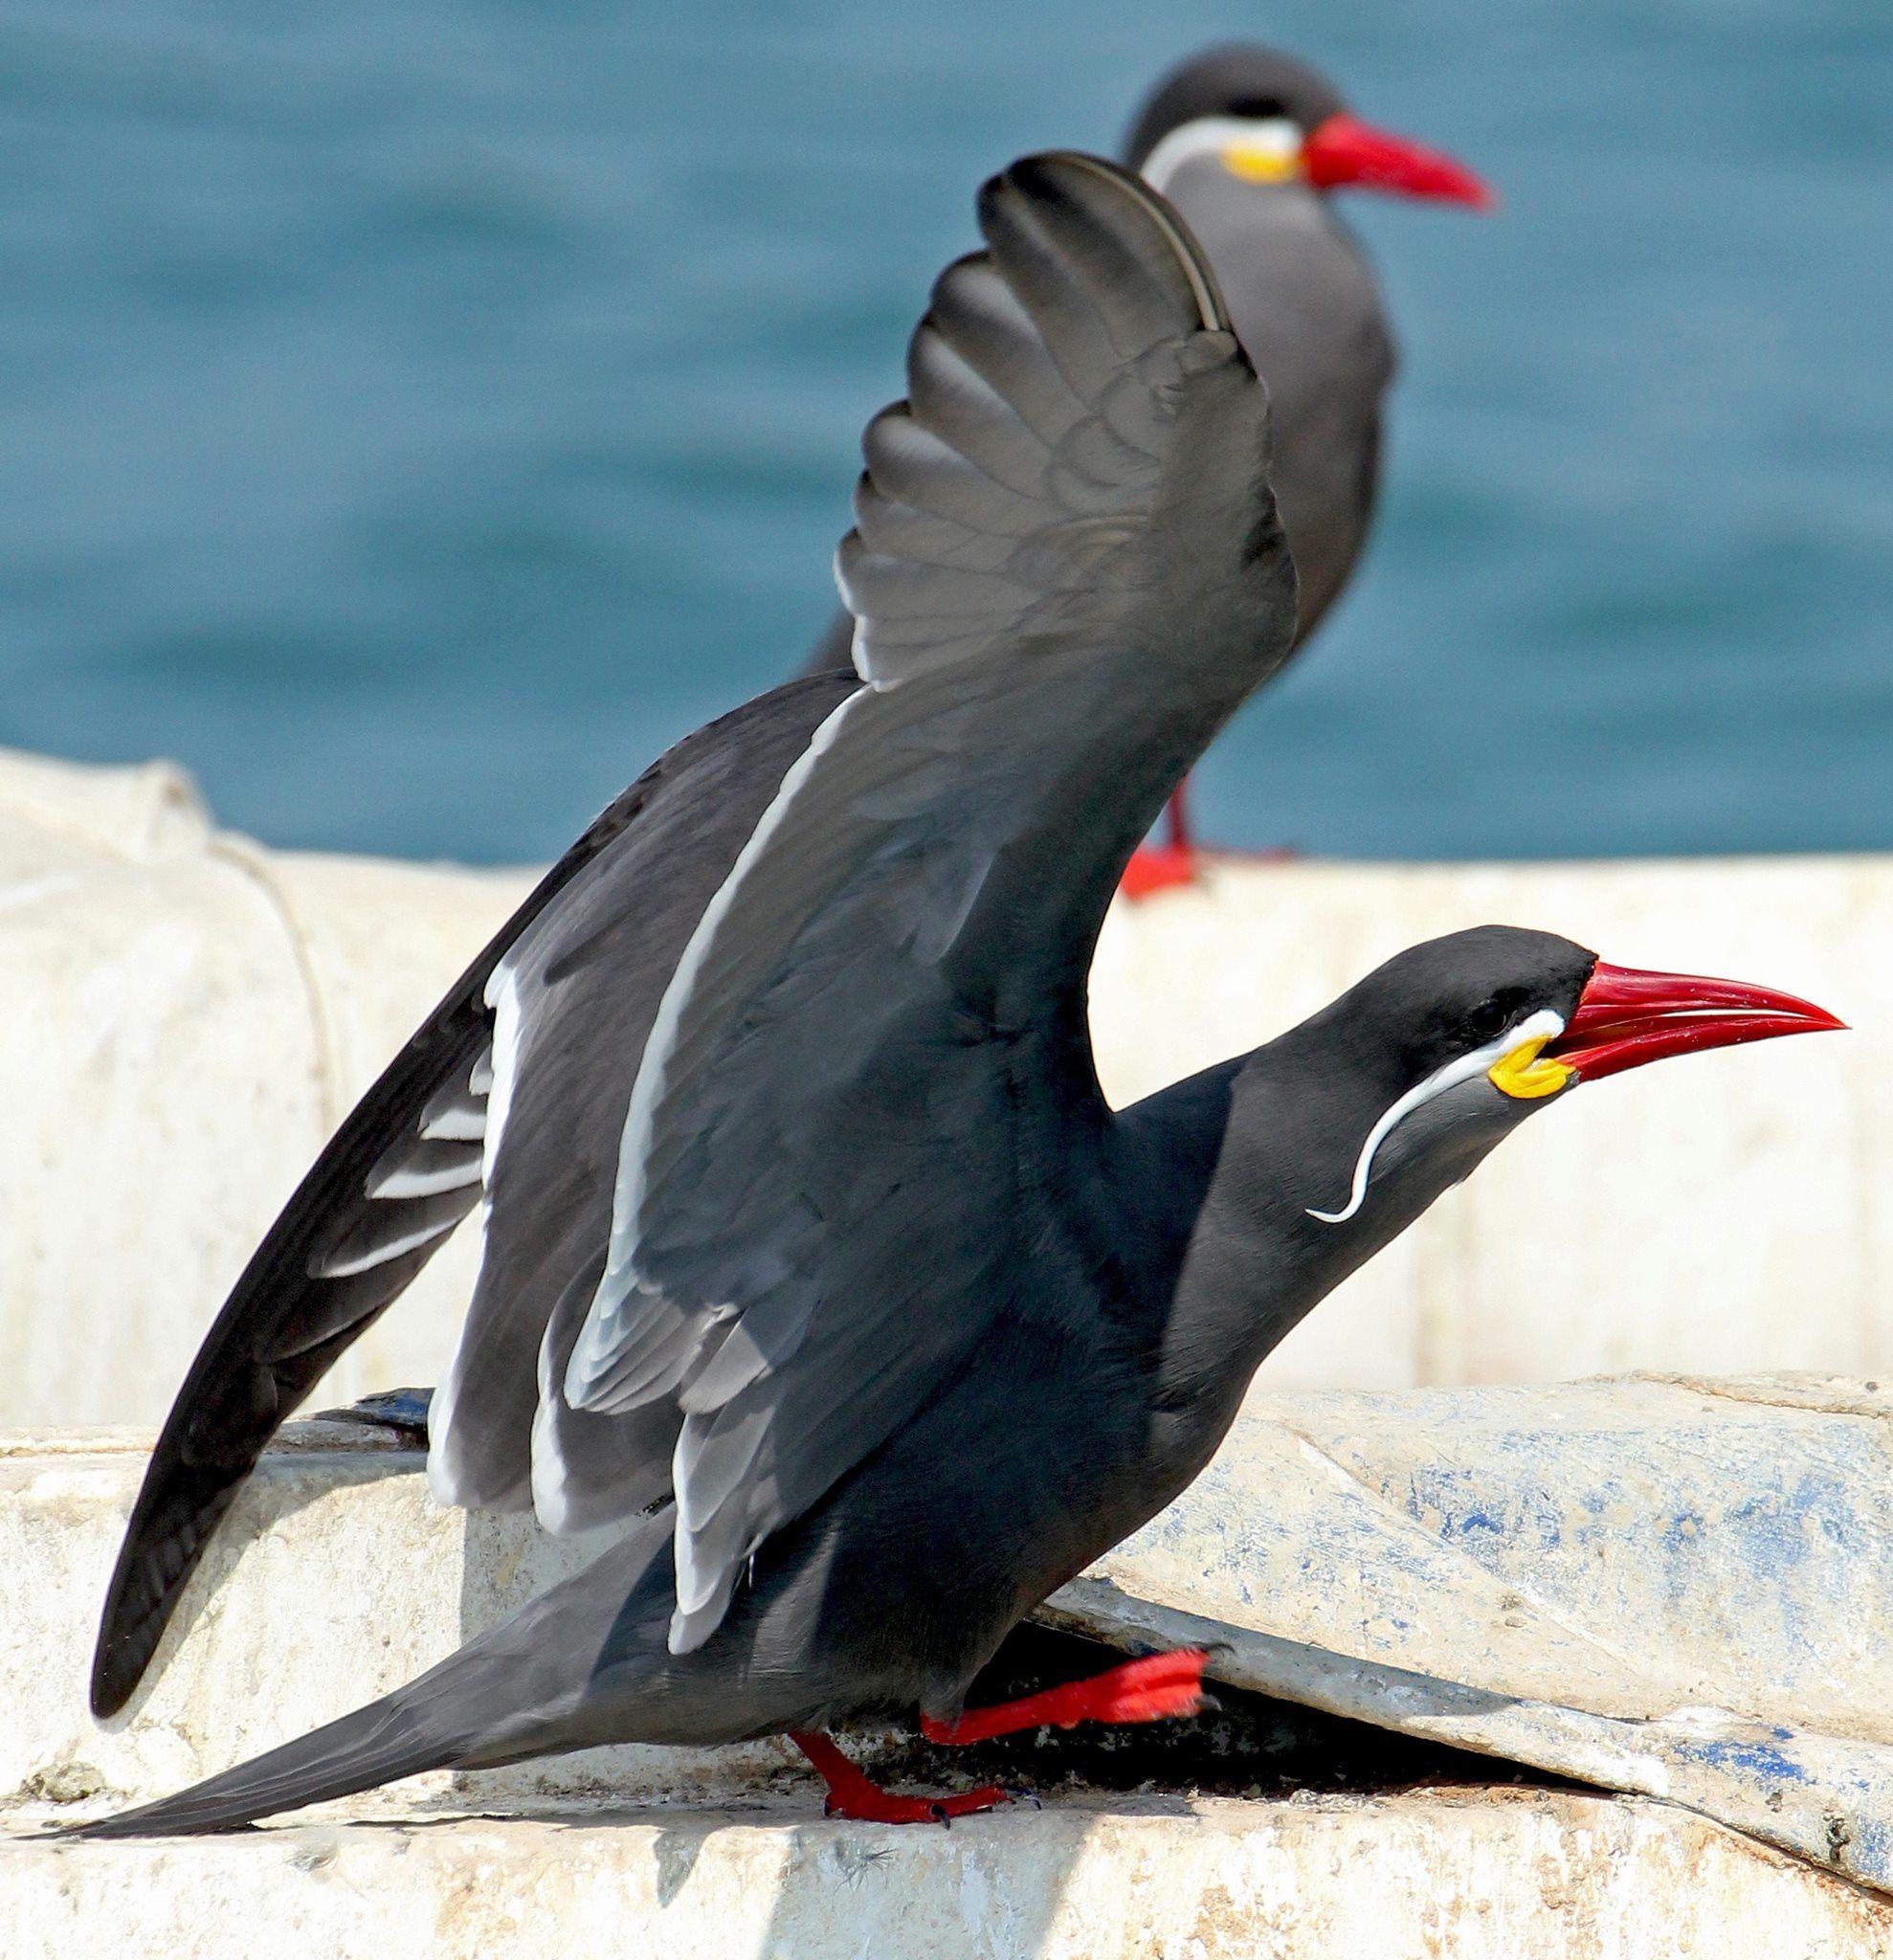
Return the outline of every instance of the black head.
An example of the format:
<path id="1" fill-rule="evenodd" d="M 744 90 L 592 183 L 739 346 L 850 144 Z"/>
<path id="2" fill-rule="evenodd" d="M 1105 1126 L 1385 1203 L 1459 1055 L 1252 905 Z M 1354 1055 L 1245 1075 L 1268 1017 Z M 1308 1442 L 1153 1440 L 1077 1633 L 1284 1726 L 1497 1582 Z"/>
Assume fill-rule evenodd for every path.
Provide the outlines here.
<path id="1" fill-rule="evenodd" d="M 1349 187 L 1489 209 L 1493 200 L 1486 187 L 1464 167 L 1402 136 L 1372 127 L 1349 114 L 1341 93 L 1322 73 L 1285 54 L 1254 45 L 1231 44 L 1204 51 L 1169 74 L 1147 99 L 1125 143 L 1125 160 L 1167 195 L 1182 176 L 1218 164 L 1233 181 L 1254 187 L 1320 192 Z"/>
<path id="2" fill-rule="evenodd" d="M 1406 949 L 1370 973 L 1317 1017 L 1349 1038 L 1364 1062 L 1372 1057 L 1376 1074 L 1409 1087 L 1462 1058 L 1487 1049 L 1528 1021 L 1547 1013 L 1568 1024 L 1597 962 L 1596 954 L 1557 935 L 1508 926 L 1488 925 L 1454 933 Z"/>
<path id="3" fill-rule="evenodd" d="M 1361 1213 L 1370 1190 L 1404 1188 L 1407 1206 L 1417 1210 L 1460 1177 L 1525 1117 L 1578 1084 L 1672 1055 L 1840 1026 L 1832 1015 L 1793 996 L 1749 984 L 1608 966 L 1590 950 L 1553 934 L 1486 925 L 1421 944 L 1390 960 L 1281 1043 L 1321 1133 L 1318 1154 L 1331 1195 L 1304 1209 L 1320 1225 L 1343 1224 Z"/>
<path id="4" fill-rule="evenodd" d="M 1311 66 L 1281 52 L 1255 44 L 1229 43 L 1203 50 L 1168 73 L 1147 98 L 1125 145 L 1125 161 L 1139 169 L 1163 137 L 1190 122 L 1211 116 L 1259 122 L 1286 119 L 1307 133 L 1347 108 L 1335 84 Z"/>
<path id="5" fill-rule="evenodd" d="M 1179 1299 L 1189 1305 L 1174 1352 L 1185 1374 L 1226 1380 L 1232 1353 L 1252 1366 L 1322 1297 L 1415 1219 L 1526 1118 L 1579 1085 L 1670 1056 L 1841 1026 L 1810 1002 L 1753 984 L 1611 966 L 1570 940 L 1541 932 L 1487 925 L 1434 940 L 1399 953 L 1319 1013 L 1269 1044 L 1140 1104 L 1191 1142 L 1174 1160 L 1202 1179 L 1154 1180 L 1184 1230 Z"/>

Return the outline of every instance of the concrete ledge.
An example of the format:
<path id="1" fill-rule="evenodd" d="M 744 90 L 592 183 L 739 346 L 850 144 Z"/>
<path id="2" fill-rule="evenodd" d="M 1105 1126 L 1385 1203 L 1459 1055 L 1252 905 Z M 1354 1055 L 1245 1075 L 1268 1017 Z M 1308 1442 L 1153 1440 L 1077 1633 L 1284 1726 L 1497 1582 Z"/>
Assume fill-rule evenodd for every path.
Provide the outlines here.
<path id="1" fill-rule="evenodd" d="M 252 1954 L 268 1944 L 319 1954 L 563 1955 L 595 1949 L 677 1955 L 1216 1956 L 1598 1955 L 1870 1955 L 1893 1949 L 1893 1908 L 1816 1864 L 1887 1884 L 1886 1641 L 1861 1604 L 1884 1593 L 1884 1539 L 1867 1516 L 1885 1479 L 1889 1398 L 1869 1385 L 1806 1380 L 1258 1399 L 1193 1490 L 1054 1600 L 1064 1618 L 1106 1637 L 1214 1637 L 1228 1706 L 1113 1763 L 1055 1741 L 1010 1764 L 954 1762 L 954 1774 L 1037 1783 L 1047 1806 L 916 1832 L 823 1823 L 807 1771 L 779 1744 L 707 1752 L 625 1747 L 470 1776 L 417 1779 L 234 1839 L 70 1846 L 34 1839 L 39 1828 L 171 1790 L 342 1712 L 411 1676 L 592 1553 L 596 1542 L 552 1542 L 523 1522 L 435 1509 L 411 1449 L 351 1425 L 294 1425 L 258 1468 L 130 1710 L 102 1729 L 85 1715 L 83 1682 L 100 1592 L 145 1459 L 140 1434 L 59 1434 L 0 1442 L 0 1879 L 16 1953 Z M 1499 1786 L 1518 1772 L 1445 1743 L 1672 1798 Z M 869 1740 L 862 1754 L 895 1783 L 929 1786 L 939 1768 Z M 1692 1811 L 1724 1816 L 1815 1861 L 1788 1859 Z M 1818 1528 L 1831 1516 L 1861 1520 L 1860 1541 Z M 1330 1710 L 1304 1718 L 1242 1688 Z"/>
<path id="2" fill-rule="evenodd" d="M 1582 1955 L 1658 1960 L 1692 1953 L 1721 1960 L 1867 1960 L 1893 1945 L 1893 1907 L 1701 1820 L 1642 1802 L 1565 1792 L 1427 1791 L 1268 1803 L 1158 1798 L 1077 1802 L 907 1831 L 785 1818 L 768 1811 L 667 1813 L 661 1819 L 593 1813 L 508 1822 L 473 1818 L 409 1827 L 318 1823 L 221 1839 L 73 1846 L 0 1841 L 0 1888 L 11 1923 L 10 1960 L 65 1960 L 83 1953 L 251 1960 L 263 1949 L 342 1960 L 542 1960 L 605 1952 L 677 1960 L 1520 1960 Z"/>
<path id="3" fill-rule="evenodd" d="M 169 1792 L 332 1719 L 407 1681 L 596 1555 L 604 1537 L 549 1538 L 522 1517 L 442 1510 L 428 1496 L 420 1457 L 367 1431 L 293 1424 L 261 1463 L 212 1546 L 138 1695 L 111 1724 L 95 1726 L 86 1707 L 86 1682 L 100 1605 L 151 1442 L 147 1432 L 83 1432 L 0 1438 L 0 1809 L 50 1800 L 100 1812 Z M 607 1793 L 659 1802 L 738 1796 L 799 1760 L 785 1744 L 700 1751 L 637 1747 L 597 1750 L 461 1779 L 481 1803 Z M 451 1787 L 445 1773 L 403 1785 L 408 1804 Z"/>
<path id="4" fill-rule="evenodd" d="M 1463 1751 L 1687 1807 L 1893 1894 L 1893 1732 L 1885 1713 L 1893 1640 L 1875 1606 L 1889 1587 L 1884 1513 L 1893 1398 L 1868 1384 L 1799 1377 L 1704 1384 L 1637 1379 L 1559 1387 L 1251 1399 L 1214 1463 L 1177 1502 L 1046 1602 L 1060 1626 L 1121 1648 L 1208 1644 L 1217 1683 L 1342 1719 L 1295 1771 L 1304 1784 L 1353 1754 L 1360 1788 L 1413 1774 L 1468 1776 Z M 0 1801 L 109 1808 L 163 1793 L 305 1730 L 401 1683 L 594 1554 L 599 1540 L 549 1540 L 523 1519 L 438 1510 L 428 1497 L 417 1455 L 359 1425 L 293 1425 L 245 1490 L 130 1708 L 100 1729 L 84 1707 L 84 1677 L 99 1598 L 144 1465 L 139 1437 L 56 1436 L 0 1444 L 0 1678 L 22 1686 L 0 1704 Z M 635 1803 L 742 1800 L 801 1770 L 779 1743 L 707 1753 L 627 1746 L 398 1790 L 388 1814 L 442 1800 L 503 1805 L 593 1794 Z M 1180 1746 L 1138 1772 L 1181 1789 L 1213 1781 L 1213 1736 L 1166 1726 Z M 1277 1742 L 1265 1723 L 1235 1738 L 1236 1789 L 1263 1793 Z M 1435 1751 L 1391 1767 L 1347 1739 L 1389 1729 Z M 984 1778 L 1070 1772 L 1066 1760 L 981 1766 Z"/>

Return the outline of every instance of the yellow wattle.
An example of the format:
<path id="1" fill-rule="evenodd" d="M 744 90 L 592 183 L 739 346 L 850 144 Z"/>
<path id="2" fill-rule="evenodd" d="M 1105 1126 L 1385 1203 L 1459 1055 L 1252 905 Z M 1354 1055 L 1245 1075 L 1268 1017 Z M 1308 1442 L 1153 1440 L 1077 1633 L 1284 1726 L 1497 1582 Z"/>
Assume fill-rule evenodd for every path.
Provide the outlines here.
<path id="1" fill-rule="evenodd" d="M 1487 1071 L 1488 1079 L 1502 1093 L 1519 1100 L 1540 1099 L 1563 1088 L 1572 1078 L 1575 1071 L 1558 1060 L 1539 1056 L 1549 1036 L 1541 1036 L 1526 1041 L 1503 1057 Z"/>
<path id="2" fill-rule="evenodd" d="M 1258 183 L 1279 183 L 1288 181 L 1299 174 L 1301 167 L 1300 157 L 1291 152 L 1237 145 L 1227 146 L 1221 153 L 1221 162 L 1230 173 L 1247 181 Z"/>

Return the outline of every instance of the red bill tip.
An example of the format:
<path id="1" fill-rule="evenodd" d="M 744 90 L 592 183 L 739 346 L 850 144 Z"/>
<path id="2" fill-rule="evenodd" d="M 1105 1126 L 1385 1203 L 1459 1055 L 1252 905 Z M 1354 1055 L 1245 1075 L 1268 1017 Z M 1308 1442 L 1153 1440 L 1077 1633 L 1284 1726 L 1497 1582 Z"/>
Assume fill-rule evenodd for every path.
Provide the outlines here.
<path id="1" fill-rule="evenodd" d="M 1497 196 L 1473 171 L 1442 153 L 1342 114 L 1329 117 L 1306 136 L 1302 162 L 1309 182 L 1322 189 L 1353 186 L 1416 198 L 1459 203 L 1483 212 L 1496 209 Z"/>
<path id="2" fill-rule="evenodd" d="M 1809 1001 L 1767 987 L 1709 977 L 1619 968 L 1599 961 L 1564 1033 L 1546 1047 L 1545 1054 L 1570 1066 L 1579 1081 L 1593 1080 L 1667 1057 L 1797 1034 L 1842 1030 L 1847 1024 Z"/>

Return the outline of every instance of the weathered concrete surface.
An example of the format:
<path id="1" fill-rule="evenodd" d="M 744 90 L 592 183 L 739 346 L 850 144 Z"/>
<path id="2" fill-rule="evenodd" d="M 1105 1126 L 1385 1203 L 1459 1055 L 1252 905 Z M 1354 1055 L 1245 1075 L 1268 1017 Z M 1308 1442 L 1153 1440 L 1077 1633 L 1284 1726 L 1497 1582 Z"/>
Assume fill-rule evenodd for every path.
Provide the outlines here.
<path id="1" fill-rule="evenodd" d="M 1053 1598 L 1051 1617 L 1122 1646 L 1214 1641 L 1216 1679 L 1383 1727 L 1690 1807 L 1878 1888 L 1893 1891 L 1893 1632 L 1879 1605 L 1893 1592 L 1893 1398 L 1862 1384 L 1803 1378 L 1713 1384 L 1636 1380 L 1526 1389 L 1254 1398 L 1209 1471 L 1178 1503 Z M 0 1793 L 99 1809 L 166 1792 L 325 1721 L 411 1677 L 591 1553 L 597 1543 L 555 1545 L 523 1523 L 434 1509 L 412 1453 L 367 1447 L 359 1432 L 305 1426 L 266 1462 L 216 1547 L 129 1713 L 101 1731 L 85 1713 L 82 1685 L 98 1601 L 143 1462 L 136 1438 L 21 1438 L 0 1459 L 0 1681 L 34 1685 L 0 1700 Z M 640 1800 L 725 1799 L 778 1781 L 790 1760 L 777 1745 L 724 1753 L 621 1748 L 457 1780 L 481 1804 L 608 1792 Z M 439 1796 L 438 1779 L 382 1799 L 395 1811 Z"/>
<path id="2" fill-rule="evenodd" d="M 1254 1397 L 1212 1466 L 1177 1503 L 1053 1598 L 1053 1613 L 1126 1645 L 1218 1641 L 1217 1678 L 1351 1718 L 1697 1809 L 1882 1890 L 1893 1890 L 1893 1752 L 1885 1698 L 1893 1654 L 1880 1602 L 1887 1596 L 1893 1400 L 1866 1383 L 1800 1379 L 1628 1381 L 1372 1396 Z"/>
<path id="3" fill-rule="evenodd" d="M 1114 913 L 1094 973 L 1094 1021 L 1105 1084 L 1122 1100 L 1280 1032 L 1405 944 L 1495 919 L 1561 929 L 1622 962 L 1728 972 L 1799 990 L 1855 1021 L 1858 1033 L 1678 1062 L 1575 1097 L 1523 1133 L 1303 1325 L 1264 1367 L 1275 1387 L 1552 1379 L 1630 1369 L 1893 1370 L 1893 859 L 1411 867 L 1218 863 L 1203 884 Z M 0 1423 L 156 1421 L 232 1279 L 333 1124 L 526 886 L 527 877 L 271 853 L 212 828 L 188 779 L 167 767 L 104 771 L 0 755 L 0 1069 L 10 1112 L 0 1147 Z M 340 1366 L 323 1399 L 438 1376 L 467 1297 L 470 1238 L 463 1233 Z"/>
<path id="4" fill-rule="evenodd" d="M 270 853 L 212 826 L 188 777 L 167 766 L 101 771 L 0 754 L 0 1081 L 7 1083 L 8 1122 L 0 1127 L 0 1422 L 158 1420 L 227 1287 L 336 1123 L 526 885 L 525 877 Z M 450 1348 L 472 1280 L 472 1236 L 463 1232 L 430 1265 L 398 1316 L 370 1331 L 329 1379 L 338 1400 L 399 1378 L 434 1380 Z"/>
<path id="5" fill-rule="evenodd" d="M 1194 1489 L 1095 1567 L 1093 1575 L 1187 1611 L 1490 1690 L 1630 1717 L 1710 1704 L 1885 1744 L 1893 1737 L 1893 1394 L 1813 1376 L 1719 1381 L 1609 1379 L 1552 1387 L 1252 1398 L 1237 1427 Z"/>
<path id="6" fill-rule="evenodd" d="M 249 1960 L 264 1949 L 349 1960 L 557 1960 L 590 1952 L 697 1960 L 1867 1960 L 1893 1946 L 1893 1907 L 1672 1809 L 1574 1793 L 1426 1792 L 1276 1804 L 1124 1798 L 965 1820 L 949 1832 L 830 1824 L 770 1814 L 670 1813 L 661 1819 L 434 1822 L 421 1828 L 298 1826 L 245 1838 L 60 1847 L 0 1841 L 0 1915 L 11 1916 L 9 1960 L 68 1960 L 84 1953 Z"/>
<path id="7" fill-rule="evenodd" d="M 358 1431 L 299 1423 L 266 1458 L 214 1542 L 141 1689 L 123 1715 L 100 1727 L 84 1702 L 98 1613 L 151 1440 L 147 1433 L 74 1432 L 0 1440 L 0 1806 L 49 1799 L 104 1808 L 167 1792 L 313 1727 L 408 1680 L 596 1554 L 601 1537 L 552 1540 L 522 1519 L 442 1510 L 430 1500 L 417 1455 L 374 1444 Z M 728 1750 L 610 1749 L 491 1772 L 477 1783 L 482 1802 L 609 1792 L 659 1801 L 738 1793 L 798 1759 L 784 1745 Z M 408 1788 L 438 1792 L 449 1780 L 438 1775 Z"/>

